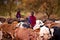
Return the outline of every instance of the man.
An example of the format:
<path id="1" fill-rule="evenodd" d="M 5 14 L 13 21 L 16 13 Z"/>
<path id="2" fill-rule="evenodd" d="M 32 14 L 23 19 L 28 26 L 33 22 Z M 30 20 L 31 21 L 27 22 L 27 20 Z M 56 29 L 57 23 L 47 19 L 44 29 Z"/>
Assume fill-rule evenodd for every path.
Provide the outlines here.
<path id="1" fill-rule="evenodd" d="M 18 18 L 22 17 L 21 16 L 20 11 L 18 9 L 16 16 Z"/>
<path id="2" fill-rule="evenodd" d="M 20 10 L 18 10 L 16 16 L 16 17 L 20 23 L 21 13 L 20 15 Z"/>
<path id="3" fill-rule="evenodd" d="M 34 26 L 35 26 L 36 22 L 36 17 L 34 16 L 34 12 L 31 12 L 31 16 L 29 17 L 29 21 L 31 25 L 32 30 Z"/>

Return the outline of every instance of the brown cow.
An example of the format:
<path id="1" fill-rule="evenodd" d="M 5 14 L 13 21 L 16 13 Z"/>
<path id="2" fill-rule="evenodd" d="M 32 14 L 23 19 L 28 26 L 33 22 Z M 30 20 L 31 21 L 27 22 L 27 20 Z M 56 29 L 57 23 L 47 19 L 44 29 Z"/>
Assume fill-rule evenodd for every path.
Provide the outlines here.
<path id="1" fill-rule="evenodd" d="M 15 36 L 17 39 L 15 40 L 37 40 L 38 35 L 37 35 L 36 31 L 35 33 L 32 29 L 21 28 L 17 28 L 15 31 Z"/>
<path id="2" fill-rule="evenodd" d="M 3 33 L 4 31 L 5 37 L 7 33 L 10 34 L 11 38 L 12 37 L 12 40 L 13 40 L 13 39 L 16 40 L 37 40 L 38 34 L 31 29 L 23 28 L 16 28 L 15 30 L 15 25 L 17 25 L 13 23 L 11 24 L 6 24 L 8 23 L 4 24 L 6 23 L 2 24 L 2 26 L 1 26 Z M 15 39 L 14 39 L 14 35 L 15 37 Z M 16 22 L 15 21 L 15 23 L 16 23 Z"/>
<path id="3" fill-rule="evenodd" d="M 2 30 L 6 37 L 6 34 L 10 34 L 10 35 L 12 38 L 12 40 L 13 40 L 14 37 L 13 37 L 14 33 L 14 32 L 13 28 L 14 30 L 13 26 L 12 26 L 9 24 L 2 24 L 1 29 L 2 27 Z"/>

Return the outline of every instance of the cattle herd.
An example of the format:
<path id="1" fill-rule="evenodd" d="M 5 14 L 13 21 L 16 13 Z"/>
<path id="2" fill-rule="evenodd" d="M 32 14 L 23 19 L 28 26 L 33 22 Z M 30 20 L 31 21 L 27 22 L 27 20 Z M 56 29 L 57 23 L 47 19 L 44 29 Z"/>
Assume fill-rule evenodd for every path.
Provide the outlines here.
<path id="1" fill-rule="evenodd" d="M 2 33 L 3 31 L 3 36 L 2 37 L 6 38 L 8 40 L 37 40 L 38 35 L 39 37 L 38 33 L 37 33 L 33 30 L 29 28 L 28 29 L 26 28 L 16 28 L 15 30 L 15 26 L 12 26 L 12 24 L 2 24 L 1 27 Z M 3 40 L 5 40 L 4 38 Z"/>
<path id="2" fill-rule="evenodd" d="M 39 28 L 38 25 L 34 26 L 38 28 L 32 28 L 34 29 L 29 28 L 25 28 L 17 27 L 15 26 L 19 23 L 15 20 L 14 22 L 11 20 L 12 21 L 8 20 L 7 21 L 4 19 L 0 19 L 1 23 L 0 24 L 0 40 L 49 40 L 47 39 L 42 39 L 42 35 L 41 37 L 40 34 L 39 35 L 41 28 L 40 30 L 40 26 Z M 55 26 L 60 26 L 60 24 L 56 23 L 53 22 L 51 26 L 57 25 Z M 45 37 L 49 37 L 45 35 L 44 37 L 47 38 Z M 46 25 L 45 23 L 44 25 Z M 42 30 L 42 32 L 43 32 L 43 31 Z"/>
<path id="3" fill-rule="evenodd" d="M 12 22 L 12 21 L 13 20 L 9 19 L 7 21 L 3 18 L 1 18 L 0 21 L 0 32 L 1 30 L 0 35 L 0 40 L 37 40 L 38 36 L 38 32 L 37 34 L 33 29 L 30 28 L 26 29 L 28 28 L 20 28 L 15 26 L 19 23 L 15 21 L 16 22 Z"/>

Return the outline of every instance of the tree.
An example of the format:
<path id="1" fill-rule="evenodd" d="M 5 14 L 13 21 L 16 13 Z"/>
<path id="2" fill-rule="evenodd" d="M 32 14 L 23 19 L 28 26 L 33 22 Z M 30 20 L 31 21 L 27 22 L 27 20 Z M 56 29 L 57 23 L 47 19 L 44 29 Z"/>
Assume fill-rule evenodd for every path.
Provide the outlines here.
<path id="1" fill-rule="evenodd" d="M 50 0 L 46 1 L 47 5 L 46 9 L 46 13 L 48 17 L 49 20 L 50 15 L 55 14 L 55 11 L 57 7 L 57 6 L 56 2 L 57 4 L 56 0 L 55 1 L 53 0 Z"/>
<path id="2" fill-rule="evenodd" d="M 59 12 L 60 6 L 59 5 L 60 1 L 58 0 L 22 0 L 21 3 L 22 1 L 20 9 L 22 9 L 26 11 L 27 10 L 31 11 L 31 10 L 37 13 L 37 12 L 41 12 L 45 13 L 48 17 L 48 20 L 52 14 L 58 14 L 59 16 L 58 10 Z M 42 9 L 41 10 L 41 8 L 42 8 Z"/>
<path id="3" fill-rule="evenodd" d="M 16 4 L 14 2 L 16 1 L 12 0 L 0 0 L 0 9 L 1 9 L 0 13 L 6 14 L 4 13 L 9 13 L 10 18 L 12 13 L 12 12 L 16 10 Z"/>
<path id="4" fill-rule="evenodd" d="M 50 15 L 58 13 L 60 6 L 58 6 L 60 2 L 59 0 L 17 0 L 16 2 L 15 0 L 6 0 L 6 1 L 5 0 L 0 0 L 0 4 L 1 6 L 0 6 L 0 13 L 2 14 L 3 12 L 4 14 L 9 13 L 9 15 L 11 17 L 12 12 L 14 12 L 18 7 L 20 10 L 22 10 L 22 11 L 26 11 L 27 9 L 28 11 L 33 11 L 37 13 L 37 12 L 43 12 L 43 13 L 46 13 L 47 16 L 48 16 L 49 19 Z M 5 1 L 5 4 L 4 1 Z M 7 2 L 6 2 L 7 1 Z M 17 3 L 16 3 L 17 2 Z M 18 5 L 17 5 L 18 4 Z"/>
<path id="5" fill-rule="evenodd" d="M 58 0 L 58 4 L 57 2 L 58 6 L 57 11 L 56 12 L 56 16 L 57 14 L 59 18 L 60 16 L 60 0 Z"/>
<path id="6" fill-rule="evenodd" d="M 38 0 L 22 0 L 21 8 L 20 9 L 32 11 L 38 12 L 38 10 L 41 4 L 40 2 L 42 1 Z"/>

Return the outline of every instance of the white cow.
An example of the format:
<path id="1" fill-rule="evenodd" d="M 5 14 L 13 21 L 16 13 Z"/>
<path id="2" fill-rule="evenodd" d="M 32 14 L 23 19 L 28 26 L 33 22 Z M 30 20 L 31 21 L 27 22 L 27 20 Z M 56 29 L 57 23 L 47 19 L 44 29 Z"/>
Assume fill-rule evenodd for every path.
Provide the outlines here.
<path id="1" fill-rule="evenodd" d="M 44 38 L 45 40 L 49 40 L 47 39 L 51 38 L 50 32 L 48 26 L 47 28 L 41 20 L 36 20 L 36 24 L 33 28 L 33 30 L 39 29 L 40 28 L 39 36 L 40 34 L 39 38 L 40 37 L 44 37 L 43 38 L 42 38 L 40 39 L 43 40 L 43 39 Z M 52 33 L 53 36 L 53 31 L 54 30 L 50 29 Z M 40 27 L 41 25 L 42 27 Z M 42 26 L 42 25 L 43 25 L 44 26 Z"/>
<path id="2" fill-rule="evenodd" d="M 25 28 L 23 26 L 24 22 L 21 22 L 17 24 L 16 27 Z"/>
<path id="3" fill-rule="evenodd" d="M 33 30 L 35 30 L 39 28 L 41 28 L 39 27 L 45 24 L 40 20 L 36 20 L 36 23 L 34 27 L 33 26 Z"/>
<path id="4" fill-rule="evenodd" d="M 36 23 L 34 27 L 33 26 L 33 30 L 35 30 L 36 32 L 36 30 L 41 28 L 39 27 L 45 24 L 40 20 L 36 20 Z M 40 30 L 38 31 L 37 31 L 39 35 L 40 36 L 36 39 L 41 40 L 40 34 Z"/>
<path id="5" fill-rule="evenodd" d="M 60 23 L 60 19 L 59 21 L 55 21 L 55 23 Z"/>
<path id="6" fill-rule="evenodd" d="M 48 22 L 42 27 L 40 27 L 40 33 L 39 33 L 41 37 L 44 37 L 42 39 L 46 40 L 50 39 L 53 35 L 54 29 L 49 26 L 53 25 L 49 22 Z M 48 26 L 48 27 L 47 28 L 47 26 Z M 50 33 L 51 33 L 51 34 L 50 35 Z"/>
<path id="7" fill-rule="evenodd" d="M 39 32 L 40 36 L 41 37 L 43 38 L 41 39 L 45 38 L 43 39 L 48 40 L 51 36 L 50 35 L 49 28 L 48 28 L 45 26 L 44 26 L 40 28 L 40 34 Z"/>

